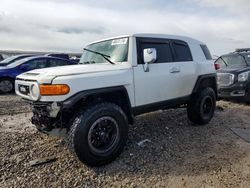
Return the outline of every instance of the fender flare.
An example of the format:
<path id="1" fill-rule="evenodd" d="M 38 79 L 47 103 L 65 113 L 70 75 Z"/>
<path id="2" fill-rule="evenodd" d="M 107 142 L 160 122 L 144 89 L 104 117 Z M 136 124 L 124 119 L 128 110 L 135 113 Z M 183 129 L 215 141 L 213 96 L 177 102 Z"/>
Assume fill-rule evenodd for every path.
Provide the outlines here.
<path id="1" fill-rule="evenodd" d="M 107 93 L 123 92 L 125 95 L 125 99 L 121 99 L 124 100 L 127 106 L 127 108 L 128 118 L 130 123 L 133 124 L 134 120 L 134 116 L 132 112 L 132 108 L 129 96 L 127 90 L 124 86 L 114 86 L 116 87 L 111 87 L 94 89 L 82 91 L 78 93 L 77 93 L 61 103 L 62 109 L 63 110 L 71 109 L 72 108 L 81 100 L 89 96 L 94 95 L 109 94 Z"/>
<path id="2" fill-rule="evenodd" d="M 204 80 L 208 79 L 212 79 L 212 80 L 214 87 L 216 95 L 217 97 L 217 88 L 218 90 L 217 83 L 217 78 L 216 73 L 212 73 L 210 74 L 200 75 L 197 79 L 196 83 L 193 89 L 193 93 L 192 91 L 193 95 L 194 93 L 198 93 L 196 92 L 198 91 L 201 84 Z"/>

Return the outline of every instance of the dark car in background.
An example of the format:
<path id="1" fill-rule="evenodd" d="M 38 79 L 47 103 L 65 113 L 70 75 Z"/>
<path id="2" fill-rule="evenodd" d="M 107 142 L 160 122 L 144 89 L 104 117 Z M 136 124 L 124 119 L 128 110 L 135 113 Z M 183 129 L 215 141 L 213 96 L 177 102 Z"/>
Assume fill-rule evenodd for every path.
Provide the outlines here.
<path id="1" fill-rule="evenodd" d="M 237 49 L 235 52 L 223 55 L 216 60 L 215 62 L 215 66 L 217 69 L 217 73 L 218 93 L 218 97 L 222 99 L 230 99 L 239 101 L 250 102 L 250 48 L 245 48 L 247 49 Z"/>
<path id="2" fill-rule="evenodd" d="M 52 54 L 47 54 L 44 56 L 55 57 L 64 59 L 68 59 L 69 61 L 70 58 L 68 54 L 60 53 L 50 53 Z"/>
<path id="3" fill-rule="evenodd" d="M 24 54 L 26 55 L 17 55 L 9 57 L 1 61 L 0 62 L 0 66 L 6 66 L 12 63 L 21 59 L 33 56 L 35 55 Z"/>
<path id="4" fill-rule="evenodd" d="M 44 68 L 60 66 L 72 65 L 77 64 L 76 62 L 65 59 L 53 57 L 45 56 L 35 56 L 33 57 L 27 57 L 17 61 L 7 64 L 0 66 L 0 93 L 8 93 L 13 91 L 14 89 L 14 83 L 16 76 L 20 74 L 31 70 Z"/>

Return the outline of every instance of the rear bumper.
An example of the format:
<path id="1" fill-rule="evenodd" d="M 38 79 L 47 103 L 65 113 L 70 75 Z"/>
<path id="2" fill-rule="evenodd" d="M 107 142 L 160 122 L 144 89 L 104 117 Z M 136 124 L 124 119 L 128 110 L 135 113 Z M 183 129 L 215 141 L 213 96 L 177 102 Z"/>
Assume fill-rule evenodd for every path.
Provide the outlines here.
<path id="1" fill-rule="evenodd" d="M 238 82 L 230 86 L 226 87 L 219 87 L 218 90 L 218 98 L 221 99 L 228 99 L 244 101 L 250 101 L 250 88 L 249 83 L 240 83 Z"/>

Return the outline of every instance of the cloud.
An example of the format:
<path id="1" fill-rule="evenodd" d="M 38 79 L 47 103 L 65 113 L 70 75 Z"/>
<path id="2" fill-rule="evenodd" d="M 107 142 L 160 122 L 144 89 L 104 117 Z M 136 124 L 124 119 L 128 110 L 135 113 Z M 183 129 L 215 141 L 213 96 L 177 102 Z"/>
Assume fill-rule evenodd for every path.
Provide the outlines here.
<path id="1" fill-rule="evenodd" d="M 68 34 L 81 34 L 88 33 L 103 34 L 105 33 L 106 29 L 103 27 L 88 28 L 86 27 L 87 28 L 73 27 L 63 27 L 65 28 L 61 28 L 56 31 Z"/>
<path id="2" fill-rule="evenodd" d="M 201 6 L 206 7 L 211 7 L 220 8 L 225 10 L 225 9 L 236 15 L 241 16 L 245 18 L 247 18 L 246 16 L 248 15 L 249 17 L 250 13 L 250 1 L 248 0 L 187 0 L 192 2 L 199 3 Z"/>
<path id="3" fill-rule="evenodd" d="M 138 1 L 127 0 L 126 2 L 117 0 L 90 1 L 84 0 L 73 0 L 69 1 L 63 0 L 24 0 L 20 1 L 16 0 L 1 0 L 0 5 L 0 49 L 44 50 L 47 51 L 65 51 L 80 52 L 85 45 L 92 41 L 107 37 L 131 33 L 139 33 L 143 32 L 185 35 L 193 37 L 201 40 L 208 44 L 213 54 L 219 55 L 237 48 L 250 46 L 250 37 L 248 33 L 250 29 L 248 22 L 248 13 L 239 11 L 242 5 L 237 5 L 232 0 L 227 1 L 221 0 L 221 4 L 214 0 L 196 0 L 175 1 L 173 0 L 166 1 L 160 0 L 156 3 L 152 0 Z M 247 1 L 241 0 L 246 6 Z"/>

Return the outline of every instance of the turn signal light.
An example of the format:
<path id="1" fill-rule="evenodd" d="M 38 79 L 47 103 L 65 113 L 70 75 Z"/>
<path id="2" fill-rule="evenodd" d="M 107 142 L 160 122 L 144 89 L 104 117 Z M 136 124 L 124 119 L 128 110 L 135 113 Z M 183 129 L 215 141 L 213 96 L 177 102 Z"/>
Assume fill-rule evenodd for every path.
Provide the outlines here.
<path id="1" fill-rule="evenodd" d="M 40 85 L 40 95 L 44 96 L 59 95 L 65 95 L 69 93 L 70 89 L 68 85 L 60 84 L 56 84 L 58 85 Z"/>

